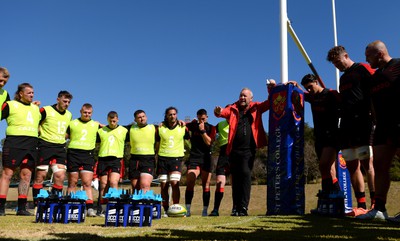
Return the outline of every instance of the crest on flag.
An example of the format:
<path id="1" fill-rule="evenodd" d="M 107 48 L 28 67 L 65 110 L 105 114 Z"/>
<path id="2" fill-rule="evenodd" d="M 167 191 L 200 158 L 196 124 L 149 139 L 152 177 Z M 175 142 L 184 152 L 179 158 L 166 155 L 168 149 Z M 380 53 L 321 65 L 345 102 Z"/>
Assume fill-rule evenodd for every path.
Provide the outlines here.
<path id="1" fill-rule="evenodd" d="M 284 116 L 285 112 L 285 108 L 287 100 L 287 95 L 286 91 L 279 91 L 281 92 L 274 93 L 272 99 L 273 100 L 272 104 L 272 108 L 273 112 L 272 115 L 274 119 L 278 120 L 282 118 Z"/>

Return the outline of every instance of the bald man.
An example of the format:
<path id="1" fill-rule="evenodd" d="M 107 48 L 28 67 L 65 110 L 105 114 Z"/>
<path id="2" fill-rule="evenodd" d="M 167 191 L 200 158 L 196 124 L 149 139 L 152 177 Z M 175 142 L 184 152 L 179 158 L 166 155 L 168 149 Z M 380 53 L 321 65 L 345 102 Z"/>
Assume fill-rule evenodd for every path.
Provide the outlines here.
<path id="1" fill-rule="evenodd" d="M 386 200 L 390 185 L 390 177 L 389 172 L 392 160 L 395 154 L 400 151 L 400 112 L 392 107 L 399 103 L 400 89 L 400 59 L 395 59 L 390 56 L 384 43 L 378 40 L 368 44 L 365 51 L 366 61 L 370 64 L 372 68 L 378 68 L 372 78 L 371 92 L 374 109 L 374 115 L 376 122 L 376 127 L 374 135 L 373 151 L 374 153 L 375 182 L 376 193 L 375 194 L 375 204 L 374 208 L 366 214 L 356 217 L 362 219 L 373 219 L 388 220 L 388 215 L 386 209 Z M 394 221 L 400 221 L 400 217 L 396 217 Z"/>
<path id="2" fill-rule="evenodd" d="M 231 216 L 248 216 L 248 206 L 250 198 L 251 188 L 251 174 L 254 162 L 256 149 L 267 145 L 267 141 L 262 120 L 262 114 L 270 109 L 270 103 L 268 99 L 262 102 L 253 102 L 253 94 L 251 90 L 247 88 L 243 88 L 240 93 L 239 98 L 235 103 L 224 108 L 219 106 L 215 107 L 214 112 L 215 116 L 227 119 L 229 126 L 227 149 L 226 154 L 229 155 L 230 168 L 232 176 L 232 193 L 233 203 L 236 209 L 232 212 Z M 267 84 L 269 89 L 276 85 L 275 80 Z"/>

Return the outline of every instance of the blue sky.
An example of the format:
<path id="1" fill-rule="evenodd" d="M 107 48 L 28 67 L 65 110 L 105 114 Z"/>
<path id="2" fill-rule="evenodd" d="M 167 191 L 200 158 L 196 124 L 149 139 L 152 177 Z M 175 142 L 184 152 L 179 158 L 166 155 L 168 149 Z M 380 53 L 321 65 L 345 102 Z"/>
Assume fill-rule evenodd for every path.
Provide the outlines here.
<path id="1" fill-rule="evenodd" d="M 255 101 L 267 99 L 265 78 L 273 78 L 280 81 L 279 0 L 139 0 L 40 0 L 36 1 L 16 0 L 0 0 L 1 12 L 0 66 L 7 66 L 12 76 L 5 88 L 13 95 L 19 83 L 28 82 L 34 86 L 36 100 L 40 100 L 43 106 L 55 104 L 57 93 L 61 90 L 69 90 L 74 96 L 70 109 L 76 119 L 79 115 L 81 104 L 88 102 L 94 105 L 94 119 L 106 124 L 106 115 L 111 110 L 118 111 L 121 124 L 127 124 L 133 121 L 133 112 L 137 109 L 143 109 L 147 112 L 150 123 L 160 122 L 167 107 L 174 106 L 179 110 L 178 117 L 183 120 L 186 116 L 194 117 L 199 107 L 209 111 L 209 122 L 215 124 L 220 120 L 211 113 L 216 105 L 224 106 L 237 100 L 240 90 L 245 86 L 253 90 Z M 400 57 L 400 37 L 398 12 L 400 5 L 399 0 L 374 1 L 336 0 L 338 43 L 346 47 L 354 61 L 365 61 L 364 50 L 368 43 L 378 39 L 386 43 L 392 57 Z M 334 45 L 331 0 L 287 0 L 288 15 L 297 34 L 307 51 L 315 66 L 328 88 L 336 88 L 334 66 L 326 61 L 326 53 Z M 288 35 L 289 59 L 289 79 L 298 81 L 310 71 L 292 39 Z M 306 111 L 306 121 L 313 125 L 308 105 Z M 4 136 L 5 125 L 4 120 L 0 125 L 0 135 Z M 268 114 L 264 114 L 264 126 L 268 124 Z"/>

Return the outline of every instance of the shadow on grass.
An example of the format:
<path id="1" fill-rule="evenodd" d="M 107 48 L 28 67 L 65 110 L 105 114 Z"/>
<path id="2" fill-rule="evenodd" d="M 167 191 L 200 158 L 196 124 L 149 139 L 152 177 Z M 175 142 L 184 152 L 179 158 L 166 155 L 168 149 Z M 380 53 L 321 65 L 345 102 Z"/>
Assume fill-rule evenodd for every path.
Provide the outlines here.
<path id="1" fill-rule="evenodd" d="M 322 240 L 320 239 L 331 240 L 345 239 L 352 240 L 400 240 L 400 225 L 387 222 L 364 220 L 360 220 L 353 218 L 331 218 L 312 215 L 310 214 L 303 216 L 271 216 L 262 221 L 262 225 L 255 227 L 257 231 L 252 233 L 252 238 L 270 238 L 274 240 L 284 240 L 288 238 L 298 240 Z M 271 227 L 282 227 L 283 223 L 289 230 L 275 230 L 277 229 L 267 230 Z"/>
<path id="2" fill-rule="evenodd" d="M 340 240 L 344 239 L 353 240 L 400 240 L 400 225 L 386 222 L 357 220 L 353 218 L 342 218 L 342 219 L 322 217 L 308 214 L 304 216 L 260 216 L 254 224 L 243 227 L 216 226 L 213 231 L 174 230 L 170 230 L 170 235 L 180 237 L 175 240 L 270 240 L 323 240 Z"/>
<path id="3" fill-rule="evenodd" d="M 44 237 L 47 240 L 54 240 L 83 241 L 88 240 L 93 241 L 118 240 L 122 241 L 133 240 L 152 240 L 156 241 L 171 240 L 290 240 L 305 240 L 309 241 L 318 240 L 340 240 L 344 239 L 353 240 L 400 240 L 400 225 L 386 222 L 380 222 L 362 221 L 351 218 L 336 219 L 311 215 L 303 216 L 266 216 L 238 218 L 233 223 L 223 222 L 212 225 L 199 224 L 192 226 L 186 226 L 183 224 L 179 227 L 170 229 L 153 227 L 150 233 L 145 235 L 126 237 L 118 237 L 118 228 L 115 229 L 116 237 L 107 237 L 86 233 L 74 233 L 52 234 L 53 239 Z M 0 239 L 1 240 L 18 240 L 16 239 Z"/>
<path id="4" fill-rule="evenodd" d="M 221 227 L 209 232 L 201 231 L 171 230 L 171 236 L 178 236 L 180 240 L 306 240 L 310 241 L 331 240 L 361 240 L 365 241 L 378 240 L 400 240 L 400 225 L 383 222 L 372 222 L 360 221 L 348 218 L 344 219 L 334 219 L 323 217 L 317 217 L 310 215 L 304 216 L 292 216 L 260 217 L 261 221 L 254 225 L 247 226 L 242 228 L 234 227 Z"/>

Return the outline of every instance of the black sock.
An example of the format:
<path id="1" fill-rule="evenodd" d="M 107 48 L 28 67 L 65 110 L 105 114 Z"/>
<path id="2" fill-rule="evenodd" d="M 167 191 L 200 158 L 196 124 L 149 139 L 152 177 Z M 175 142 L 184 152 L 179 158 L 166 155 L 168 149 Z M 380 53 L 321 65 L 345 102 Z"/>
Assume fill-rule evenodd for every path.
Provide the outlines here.
<path id="1" fill-rule="evenodd" d="M 375 204 L 375 192 L 370 192 L 371 205 L 374 204 Z"/>
<path id="2" fill-rule="evenodd" d="M 0 210 L 2 211 L 6 210 L 5 209 L 6 198 L 0 198 Z"/>
<path id="3" fill-rule="evenodd" d="M 340 191 L 341 189 L 339 182 L 336 178 L 334 182 L 333 180 L 332 186 L 332 190 L 335 191 Z"/>
<path id="4" fill-rule="evenodd" d="M 61 192 L 61 196 L 63 193 L 63 189 L 61 188 L 57 188 L 53 186 L 51 190 L 51 193 L 54 194 L 59 195 Z"/>
<path id="5" fill-rule="evenodd" d="M 326 178 L 322 179 L 322 191 L 327 192 L 331 191 L 332 184 L 333 182 L 332 178 Z"/>
<path id="6" fill-rule="evenodd" d="M 193 197 L 194 195 L 194 191 L 192 190 L 186 190 L 185 193 L 185 204 L 191 204 L 192 202 Z"/>
<path id="7" fill-rule="evenodd" d="M 86 205 L 86 209 L 88 209 L 92 208 L 92 210 L 94 206 L 93 203 L 87 203 Z"/>
<path id="8" fill-rule="evenodd" d="M 27 198 L 18 198 L 18 210 L 26 210 Z"/>
<path id="9" fill-rule="evenodd" d="M 167 212 L 169 208 L 168 204 L 167 206 L 163 206 L 165 212 Z"/>
<path id="10" fill-rule="evenodd" d="M 384 212 L 386 211 L 386 207 L 384 206 L 386 205 L 385 201 L 380 199 L 381 198 L 376 198 L 375 200 L 375 204 L 374 209 L 375 209 L 379 211 Z"/>
<path id="11" fill-rule="evenodd" d="M 207 206 L 209 206 L 210 196 L 210 191 L 208 190 L 209 191 L 204 191 L 203 194 L 203 206 L 209 207 Z"/>
<path id="12" fill-rule="evenodd" d="M 225 193 L 218 190 L 216 190 L 215 193 L 214 208 L 214 210 L 218 211 L 220 206 L 220 204 L 223 198 L 224 194 Z"/>
<path id="13" fill-rule="evenodd" d="M 355 192 L 355 196 L 357 200 L 357 207 L 360 208 L 366 209 L 365 194 L 365 192 Z"/>
<path id="14" fill-rule="evenodd" d="M 39 184 L 34 184 L 32 187 L 32 194 L 34 202 L 34 205 L 37 206 L 37 200 L 36 198 L 40 192 L 40 191 L 43 187 L 43 185 Z"/>

